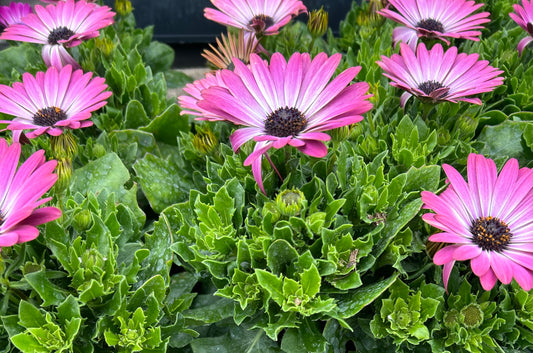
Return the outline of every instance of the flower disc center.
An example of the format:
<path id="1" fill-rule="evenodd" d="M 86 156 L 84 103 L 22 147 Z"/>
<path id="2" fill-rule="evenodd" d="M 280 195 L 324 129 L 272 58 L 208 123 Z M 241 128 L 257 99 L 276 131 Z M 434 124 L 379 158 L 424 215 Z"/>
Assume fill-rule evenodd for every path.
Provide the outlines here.
<path id="1" fill-rule="evenodd" d="M 269 16 L 261 14 L 260 15 L 256 15 L 252 20 L 251 19 L 248 25 L 257 33 L 262 33 L 268 28 L 274 24 L 274 19 Z"/>
<path id="2" fill-rule="evenodd" d="M 59 27 L 52 30 L 48 37 L 48 43 L 52 45 L 57 45 L 59 40 L 68 40 L 71 36 L 75 34 L 75 32 L 64 26 L 60 27 Z"/>
<path id="3" fill-rule="evenodd" d="M 33 120 L 34 124 L 41 126 L 53 126 L 59 121 L 67 119 L 67 115 L 60 108 L 52 106 L 53 107 L 49 107 L 42 109 L 38 110 L 38 112 L 33 116 Z"/>
<path id="4" fill-rule="evenodd" d="M 285 108 L 280 108 L 268 115 L 264 125 L 266 134 L 280 137 L 295 136 L 305 128 L 307 124 L 307 120 L 299 110 L 295 108 L 283 107 Z"/>
<path id="5" fill-rule="evenodd" d="M 507 224 L 498 218 L 489 216 L 487 217 L 481 217 L 475 220 L 470 227 L 470 231 L 473 236 L 472 241 L 484 250 L 500 252 L 506 248 L 510 241 L 512 234 Z"/>
<path id="6" fill-rule="evenodd" d="M 424 19 L 417 23 L 416 27 L 422 28 L 428 31 L 434 31 L 444 33 L 444 27 L 442 23 L 436 20 L 430 18 L 428 19 Z"/>
<path id="7" fill-rule="evenodd" d="M 418 86 L 418 90 L 419 89 L 425 93 L 426 95 L 430 95 L 432 92 L 436 90 L 444 87 L 440 82 L 434 81 L 426 81 L 422 83 L 421 82 Z"/>

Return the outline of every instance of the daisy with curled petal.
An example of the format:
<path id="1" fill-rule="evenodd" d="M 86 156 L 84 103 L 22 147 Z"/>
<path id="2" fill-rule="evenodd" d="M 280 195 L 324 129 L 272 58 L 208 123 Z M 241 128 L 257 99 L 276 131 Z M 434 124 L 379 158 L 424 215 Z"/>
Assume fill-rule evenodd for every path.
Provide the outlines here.
<path id="1" fill-rule="evenodd" d="M 208 19 L 224 25 L 242 29 L 248 32 L 256 33 L 258 37 L 265 35 L 273 35 L 278 33 L 279 29 L 285 25 L 294 17 L 307 12 L 306 8 L 300 0 L 211 0 L 211 2 L 218 10 L 210 8 L 204 8 L 204 15 Z"/>
<path id="2" fill-rule="evenodd" d="M 61 211 L 54 207 L 37 208 L 52 199 L 51 197 L 40 199 L 56 182 L 57 175 L 53 174 L 57 162 L 53 160 L 46 163 L 43 149 L 32 154 L 17 170 L 21 149 L 20 143 L 14 143 L 9 147 L 5 139 L 0 139 L 0 248 L 33 240 L 38 236 L 39 232 L 36 226 L 56 219 L 61 216 Z"/>
<path id="3" fill-rule="evenodd" d="M 519 51 L 519 55 L 521 55 L 524 48 L 533 41 L 533 1 L 522 0 L 522 6 L 515 4 L 513 6 L 515 13 L 510 13 L 509 16 L 523 29 L 528 33 L 528 36 L 522 39 L 519 43 L 517 49 Z"/>
<path id="4" fill-rule="evenodd" d="M 21 23 L 21 19 L 29 14 L 33 12 L 32 7 L 28 4 L 24 3 L 12 2 L 7 6 L 0 6 L 0 28 L 6 28 L 12 25 Z"/>
<path id="5" fill-rule="evenodd" d="M 0 84 L 0 112 L 15 116 L 14 120 L 0 120 L 0 123 L 8 123 L 8 130 L 17 131 L 31 129 L 25 136 L 32 138 L 45 133 L 55 136 L 61 135 L 64 129 L 77 129 L 93 125 L 89 119 L 92 112 L 107 104 L 106 99 L 113 93 L 105 90 L 107 86 L 104 79 L 99 77 L 92 78 L 92 73 L 83 73 L 81 69 L 73 71 L 71 66 L 67 65 L 60 70 L 52 66 L 45 72 L 38 72 L 35 77 L 28 73 L 23 73 L 23 82 L 15 82 L 12 87 Z"/>
<path id="6" fill-rule="evenodd" d="M 482 33 L 477 29 L 482 29 L 482 24 L 490 21 L 488 12 L 472 14 L 484 4 L 476 4 L 475 1 L 459 0 L 389 0 L 390 5 L 394 7 L 395 11 L 388 8 L 378 11 L 378 13 L 399 23 L 404 25 L 393 30 L 393 40 L 395 47 L 400 40 L 410 45 L 413 51 L 416 49 L 418 38 L 421 37 L 436 38 L 443 41 L 449 45 L 450 43 L 447 38 L 461 38 L 478 41 L 478 36 Z"/>
<path id="7" fill-rule="evenodd" d="M 319 53 L 312 61 L 308 53 L 294 53 L 287 62 L 281 53 L 274 53 L 269 63 L 253 53 L 250 58 L 250 64 L 246 65 L 237 59 L 234 60 L 235 71 L 225 70 L 220 71 L 220 79 L 224 82 L 223 86 L 214 85 L 201 91 L 201 98 L 196 105 L 210 114 L 207 118 L 216 117 L 245 127 L 236 130 L 229 138 L 236 153 L 244 143 L 250 140 L 257 142 L 253 152 L 245 159 L 244 166 L 252 165 L 253 176 L 264 193 L 261 171 L 262 156 L 271 148 L 279 149 L 287 145 L 295 147 L 303 153 L 319 158 L 327 155 L 327 149 L 323 142 L 330 140 L 330 136 L 322 132 L 339 127 L 356 123 L 364 118 L 360 115 L 372 109 L 372 105 L 367 99 L 372 96 L 367 94 L 369 86 L 365 81 L 348 85 L 362 67 L 350 67 L 330 82 L 331 78 L 341 59 L 340 53 L 329 57 L 324 53 Z"/>
<path id="8" fill-rule="evenodd" d="M 503 77 L 497 75 L 504 72 L 493 67 L 485 60 L 478 60 L 479 54 L 473 54 L 457 53 L 457 47 L 451 47 L 445 52 L 440 44 L 435 44 L 429 52 L 422 42 L 418 47 L 416 53 L 406 44 L 401 43 L 400 55 L 394 53 L 391 58 L 382 56 L 382 61 L 377 61 L 378 65 L 385 71 L 384 75 L 392 80 L 391 85 L 405 90 L 401 97 L 400 103 L 403 108 L 408 100 L 413 94 L 425 102 L 437 103 L 447 101 L 455 103 L 463 101 L 480 105 L 482 101 L 478 98 L 468 98 L 475 94 L 492 91 L 496 86 L 503 84 Z"/>
<path id="9" fill-rule="evenodd" d="M 107 6 L 101 6 L 83 1 L 77 2 L 73 0 L 61 1 L 54 5 L 43 6 L 35 5 L 35 13 L 27 16 L 22 20 L 22 24 L 18 24 L 8 27 L 0 37 L 0 39 L 28 42 L 43 44 L 42 52 L 43 60 L 47 66 L 55 66 L 59 68 L 69 64 L 76 68 L 80 68 L 78 64 L 65 48 L 78 46 L 82 41 L 99 36 L 99 30 L 114 23 L 113 17 L 115 13 Z"/>
<path id="10" fill-rule="evenodd" d="M 446 288 L 455 261 L 470 260 L 471 269 L 480 279 L 482 287 L 486 290 L 492 289 L 498 279 L 506 285 L 514 278 L 523 289 L 529 291 L 533 286 L 533 168 L 520 168 L 516 159 L 510 159 L 498 174 L 495 163 L 481 155 L 470 154 L 467 163 L 468 182 L 450 165 L 443 165 L 449 184 L 446 190 L 439 195 L 425 191 L 421 192 L 425 208 L 432 210 L 436 213 L 425 213 L 422 220 L 443 231 L 429 237 L 430 241 L 447 243 L 448 245 L 435 253 L 433 260 L 436 265 L 443 265 L 443 280 Z"/>

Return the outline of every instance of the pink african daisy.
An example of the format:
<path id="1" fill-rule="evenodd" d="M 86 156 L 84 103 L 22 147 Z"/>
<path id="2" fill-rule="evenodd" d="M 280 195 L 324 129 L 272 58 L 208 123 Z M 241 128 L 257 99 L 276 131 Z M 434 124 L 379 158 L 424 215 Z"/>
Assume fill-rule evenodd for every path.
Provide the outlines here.
<path id="1" fill-rule="evenodd" d="M 302 1 L 297 0 L 211 0 L 212 4 L 220 10 L 205 7 L 204 14 L 206 18 L 224 25 L 242 29 L 249 32 L 254 32 L 258 35 L 270 35 L 277 34 L 280 28 L 288 23 L 294 17 L 302 13 L 308 12 Z"/>
<path id="2" fill-rule="evenodd" d="M 510 13 L 509 16 L 523 29 L 530 35 L 522 39 L 519 43 L 517 48 L 519 52 L 519 55 L 521 55 L 524 48 L 533 41 L 533 1 L 522 0 L 522 8 L 519 4 L 514 4 L 513 7 L 516 13 Z"/>
<path id="3" fill-rule="evenodd" d="M 394 53 L 391 58 L 382 56 L 382 60 L 376 63 L 385 71 L 384 75 L 392 80 L 391 85 L 405 90 L 401 97 L 400 103 L 403 108 L 408 99 L 413 95 L 426 102 L 438 103 L 444 101 L 454 102 L 463 101 L 480 105 L 482 101 L 478 98 L 468 98 L 467 96 L 490 91 L 503 83 L 503 77 L 497 75 L 504 72 L 493 67 L 485 60 L 478 60 L 479 54 L 473 54 L 457 53 L 457 47 L 451 47 L 444 53 L 441 44 L 435 44 L 429 52 L 423 42 L 418 46 L 416 54 L 408 45 L 401 43 L 400 55 Z"/>
<path id="4" fill-rule="evenodd" d="M 395 11 L 388 8 L 378 11 L 378 13 L 399 23 L 404 25 L 393 30 L 393 41 L 396 47 L 398 42 L 402 41 L 410 45 L 414 52 L 419 37 L 436 38 L 443 41 L 448 45 L 451 43 L 445 38 L 462 38 L 477 41 L 481 32 L 476 30 L 484 28 L 480 24 L 491 21 L 488 17 L 491 13 L 485 12 L 475 14 L 471 14 L 484 4 L 475 4 L 475 1 L 459 0 L 391 0 L 389 2 L 395 9 Z"/>
<path id="5" fill-rule="evenodd" d="M 15 116 L 13 120 L 0 120 L 0 123 L 9 123 L 7 129 L 16 131 L 28 129 L 33 130 L 25 135 L 32 138 L 45 133 L 55 136 L 60 135 L 65 128 L 74 129 L 92 126 L 93 122 L 88 120 L 91 116 L 91 112 L 100 108 L 106 104 L 106 99 L 113 93 L 105 90 L 107 86 L 104 79 L 99 77 L 92 78 L 92 73 L 84 73 L 80 70 L 73 71 L 71 66 L 67 65 L 60 70 L 52 66 L 45 72 L 38 72 L 35 77 L 28 73 L 23 73 L 23 82 L 15 82 L 12 87 L 0 84 L 0 112 Z"/>
<path id="6" fill-rule="evenodd" d="M 43 149 L 32 154 L 17 170 L 21 149 L 20 143 L 14 143 L 9 147 L 5 139 L 0 139 L 0 248 L 33 240 L 37 237 L 39 232 L 36 226 L 56 219 L 61 216 L 61 211 L 54 207 L 36 208 L 52 199 L 51 197 L 40 199 L 54 184 L 58 178 L 53 172 L 57 163 L 54 159 L 46 163 Z"/>
<path id="7" fill-rule="evenodd" d="M 208 87 L 217 86 L 225 87 L 224 83 L 221 78 L 220 70 L 213 73 L 207 73 L 205 78 L 187 84 L 183 89 L 188 95 L 183 95 L 178 97 L 178 102 L 182 109 L 180 113 L 181 115 L 188 114 L 197 116 L 196 120 L 205 120 L 214 121 L 223 119 L 201 108 L 197 105 L 198 101 L 202 99 L 201 92 Z"/>
<path id="8" fill-rule="evenodd" d="M 520 168 L 516 159 L 510 159 L 504 166 L 499 175 L 495 163 L 481 155 L 470 154 L 467 163 L 468 183 L 463 178 L 459 172 L 449 165 L 442 165 L 449 182 L 447 189 L 438 196 L 430 192 L 422 191 L 422 199 L 425 208 L 432 209 L 435 213 L 423 214 L 424 221 L 445 232 L 435 234 L 429 237 L 430 241 L 447 243 L 451 244 L 438 251 L 433 258 L 435 264 L 444 265 L 443 272 L 444 285 L 447 286 L 450 273 L 455 262 L 469 260 L 472 270 L 479 277 L 484 290 L 491 290 L 497 280 L 509 285 L 513 277 L 524 290 L 529 291 L 533 286 L 533 168 Z"/>
<path id="9" fill-rule="evenodd" d="M 56 5 L 49 5 L 45 7 L 39 5 L 35 5 L 35 13 L 27 16 L 23 19 L 23 23 L 10 26 L 0 37 L 0 39 L 28 42 L 43 44 L 42 55 L 46 65 L 60 68 L 68 64 L 78 69 L 79 66 L 72 56 L 67 52 L 66 48 L 79 45 L 82 41 L 99 36 L 99 30 L 114 23 L 113 17 L 115 13 L 107 6 L 101 6 L 83 1 L 77 2 L 73 0 L 59 1 Z"/>
<path id="10" fill-rule="evenodd" d="M 360 115 L 372 109 L 372 105 L 367 99 L 372 96 L 366 94 L 369 86 L 365 81 L 347 86 L 362 68 L 350 67 L 330 82 L 341 59 L 340 53 L 329 57 L 324 53 L 320 53 L 312 61 L 308 53 L 294 53 L 288 61 L 279 53 L 274 53 L 269 64 L 255 53 L 250 56 L 250 64 L 246 65 L 236 58 L 234 61 L 235 71 L 223 70 L 219 73 L 225 86 L 212 86 L 201 91 L 202 100 L 197 101 L 197 106 L 211 114 L 207 119 L 213 120 L 213 116 L 245 127 L 237 130 L 229 137 L 236 153 L 244 143 L 250 140 L 257 142 L 253 152 L 245 159 L 244 166 L 251 165 L 254 176 L 260 188 L 264 192 L 261 171 L 262 156 L 272 147 L 278 149 L 288 145 L 295 147 L 302 152 L 314 157 L 324 157 L 327 153 L 327 149 L 323 142 L 330 140 L 330 136 L 322 132 L 328 130 L 359 122 L 364 118 Z"/>
<path id="11" fill-rule="evenodd" d="M 0 6 L 0 27 L 6 28 L 12 25 L 21 23 L 21 19 L 29 14 L 33 12 L 32 7 L 28 4 L 24 3 L 12 2 L 7 6 Z"/>

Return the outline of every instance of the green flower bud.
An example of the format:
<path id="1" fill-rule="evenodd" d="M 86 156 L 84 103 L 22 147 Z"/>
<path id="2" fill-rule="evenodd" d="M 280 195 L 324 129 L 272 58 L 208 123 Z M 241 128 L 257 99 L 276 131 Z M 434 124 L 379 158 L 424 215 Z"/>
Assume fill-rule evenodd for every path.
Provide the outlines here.
<path id="1" fill-rule="evenodd" d="M 83 209 L 76 213 L 73 219 L 73 225 L 77 231 L 84 231 L 90 228 L 92 224 L 92 216 L 90 211 L 86 209 Z"/>
<path id="2" fill-rule="evenodd" d="M 329 133 L 333 142 L 341 142 L 347 139 L 350 135 L 353 125 L 347 125 L 333 129 Z"/>
<path id="3" fill-rule="evenodd" d="M 439 144 L 444 145 L 448 143 L 450 141 L 451 137 L 450 132 L 447 130 L 442 130 L 438 132 L 438 138 L 437 136 L 438 142 Z"/>
<path id="4" fill-rule="evenodd" d="M 465 115 L 463 115 L 458 118 L 455 123 L 454 128 L 454 132 L 458 133 L 459 138 L 463 138 L 472 137 L 474 134 L 476 130 L 478 124 L 476 120 L 475 120 L 469 116 Z"/>
<path id="5" fill-rule="evenodd" d="M 310 12 L 307 25 L 309 31 L 312 36 L 316 38 L 323 36 L 326 32 L 328 27 L 328 12 L 324 10 L 322 6 L 319 10 L 314 10 Z"/>
<path id="6" fill-rule="evenodd" d="M 77 154 L 78 148 L 76 140 L 74 136 L 70 130 L 65 130 L 61 135 L 57 136 L 51 136 L 50 139 L 51 148 L 53 152 L 55 158 L 66 158 L 71 159 Z"/>
<path id="7" fill-rule="evenodd" d="M 460 313 L 463 324 L 469 328 L 474 328 L 479 327 L 482 323 L 484 319 L 484 314 L 480 307 L 477 303 L 472 303 L 462 308 Z"/>
<path id="8" fill-rule="evenodd" d="M 98 158 L 103 157 L 106 153 L 104 146 L 98 143 L 96 143 L 92 148 L 92 154 L 94 158 Z"/>
<path id="9" fill-rule="evenodd" d="M 99 38 L 95 38 L 95 46 L 105 57 L 109 57 L 114 48 L 114 44 L 113 41 L 107 38 L 103 38 L 97 37 Z"/>
<path id="10" fill-rule="evenodd" d="M 130 0 L 115 0 L 115 9 L 116 11 L 119 15 L 124 16 L 132 12 L 133 8 Z"/>
<path id="11" fill-rule="evenodd" d="M 453 310 L 447 311 L 444 315 L 443 319 L 444 323 L 444 326 L 451 329 L 452 328 L 459 324 L 459 312 L 455 309 L 451 309 Z"/>
<path id="12" fill-rule="evenodd" d="M 287 217 L 300 215 L 305 208 L 307 204 L 304 194 L 299 190 L 295 188 L 289 190 L 285 190 L 281 192 L 277 195 L 276 200 L 277 207 L 281 214 L 282 215 Z"/>
<path id="13" fill-rule="evenodd" d="M 56 167 L 56 174 L 59 176 L 54 186 L 56 192 L 61 192 L 65 190 L 69 187 L 72 175 L 72 167 L 71 160 L 66 158 L 59 158 L 57 161 L 58 163 Z"/>
<path id="14" fill-rule="evenodd" d="M 198 152 L 208 155 L 214 152 L 218 146 L 218 140 L 214 134 L 209 128 L 205 127 L 206 128 L 197 127 L 197 132 L 194 136 L 192 142 L 193 145 Z"/>

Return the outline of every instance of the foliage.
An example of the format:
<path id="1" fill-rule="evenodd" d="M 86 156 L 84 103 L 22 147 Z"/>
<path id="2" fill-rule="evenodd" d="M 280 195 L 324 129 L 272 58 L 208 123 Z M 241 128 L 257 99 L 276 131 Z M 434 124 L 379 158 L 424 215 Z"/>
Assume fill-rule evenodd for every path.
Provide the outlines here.
<path id="1" fill-rule="evenodd" d="M 296 20 L 262 42 L 266 52 L 280 51 L 286 58 L 296 51 L 343 53 L 338 72 L 352 66 L 362 66 L 355 80 L 369 82 L 374 107 L 360 123 L 332 132 L 328 155 L 318 160 L 290 148 L 272 151 L 269 156 L 281 179 L 266 159 L 262 167 L 266 195 L 259 190 L 249 167 L 242 166 L 253 145 L 245 143 L 236 154 L 227 140 L 234 127 L 228 123 L 196 121 L 183 115 L 167 88 L 180 88 L 192 79 L 171 68 L 174 53 L 169 46 L 152 40 L 153 28 L 136 29 L 134 15 L 123 9 L 113 25 L 101 31 L 100 37 L 82 43 L 71 52 L 85 70 L 104 78 L 113 93 L 106 106 L 92 116 L 94 127 L 74 131 L 79 148 L 68 190 L 49 193 L 64 216 L 41 227 L 40 236 L 34 241 L 0 250 L 0 352 L 223 352 L 248 353 L 443 352 L 529 352 L 533 350 L 533 294 L 520 289 L 515 282 L 484 291 L 465 263 L 455 265 L 446 293 L 442 285 L 442 269 L 432 263 L 432 250 L 426 247 L 427 236 L 436 232 L 422 221 L 420 191 L 440 192 L 446 184 L 441 165 L 446 162 L 464 173 L 468 154 L 475 151 L 495 160 L 499 167 L 510 158 L 517 158 L 522 167 L 533 167 L 533 73 L 531 48 L 527 47 L 520 58 L 515 48 L 524 33 L 507 15 L 512 7 L 507 0 L 487 0 L 484 9 L 492 14 L 479 42 L 454 40 L 460 51 L 474 53 L 504 71 L 505 84 L 481 96 L 482 106 L 445 103 L 430 107 L 412 98 L 403 110 L 399 105 L 400 90 L 392 87 L 374 62 L 397 51 L 392 46 L 391 33 L 396 24 L 371 12 L 368 2 L 354 2 L 336 37 L 330 28 L 323 37 L 314 38 L 302 21 Z M 0 84 L 20 81 L 23 73 L 45 70 L 37 45 L 11 43 L 0 54 Z M 22 147 L 25 156 L 42 147 L 50 157 L 50 141 L 43 136 Z"/>

